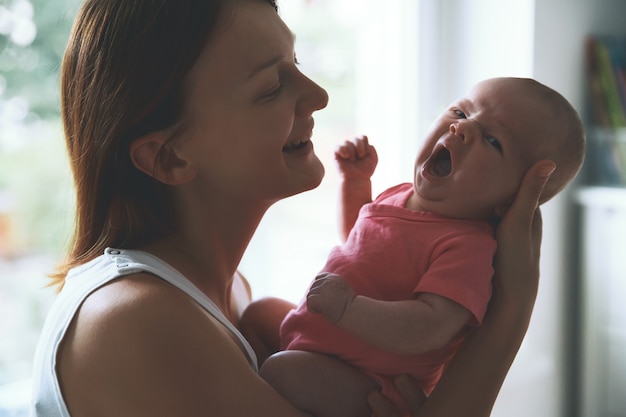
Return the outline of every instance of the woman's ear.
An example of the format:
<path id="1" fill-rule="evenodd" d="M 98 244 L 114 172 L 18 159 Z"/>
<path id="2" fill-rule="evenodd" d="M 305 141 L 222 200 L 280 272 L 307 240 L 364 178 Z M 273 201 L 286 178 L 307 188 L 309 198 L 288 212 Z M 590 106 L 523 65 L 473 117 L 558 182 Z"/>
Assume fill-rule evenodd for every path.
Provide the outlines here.
<path id="1" fill-rule="evenodd" d="M 196 174 L 196 169 L 184 159 L 180 157 L 171 145 L 170 137 L 165 132 L 153 132 L 137 139 L 132 142 L 130 146 L 130 157 L 136 168 L 148 175 L 165 184 L 172 185 L 178 185 L 186 183 L 193 179 Z"/>

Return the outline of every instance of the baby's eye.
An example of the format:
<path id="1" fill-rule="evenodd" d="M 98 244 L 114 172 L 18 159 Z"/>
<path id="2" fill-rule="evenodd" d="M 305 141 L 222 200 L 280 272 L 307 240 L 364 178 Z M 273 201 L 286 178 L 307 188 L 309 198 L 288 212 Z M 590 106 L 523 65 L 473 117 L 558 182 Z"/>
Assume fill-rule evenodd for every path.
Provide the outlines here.
<path id="1" fill-rule="evenodd" d="M 456 109 L 452 111 L 459 117 L 464 119 L 468 117 L 466 115 L 463 111 Z"/>
<path id="2" fill-rule="evenodd" d="M 498 150 L 501 154 L 503 151 L 502 146 L 500 142 L 496 138 L 490 137 L 486 137 L 486 141 L 492 146 Z"/>

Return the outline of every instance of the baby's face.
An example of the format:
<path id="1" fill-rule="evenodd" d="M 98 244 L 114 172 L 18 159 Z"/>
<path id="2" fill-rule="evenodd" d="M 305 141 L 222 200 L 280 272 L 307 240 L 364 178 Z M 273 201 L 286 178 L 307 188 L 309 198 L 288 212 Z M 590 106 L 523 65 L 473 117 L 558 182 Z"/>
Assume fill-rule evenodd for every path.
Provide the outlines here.
<path id="1" fill-rule="evenodd" d="M 486 219 L 503 214 L 515 195 L 525 172 L 534 162 L 549 157 L 555 146 L 550 134 L 553 130 L 549 125 L 550 119 L 548 106 L 536 93 L 517 80 L 503 79 L 493 79 L 481 83 L 474 87 L 469 94 L 452 104 L 437 120 L 427 136 L 425 145 L 417 159 L 414 182 L 415 192 L 409 203 L 412 208 L 429 211 L 453 218 Z"/>

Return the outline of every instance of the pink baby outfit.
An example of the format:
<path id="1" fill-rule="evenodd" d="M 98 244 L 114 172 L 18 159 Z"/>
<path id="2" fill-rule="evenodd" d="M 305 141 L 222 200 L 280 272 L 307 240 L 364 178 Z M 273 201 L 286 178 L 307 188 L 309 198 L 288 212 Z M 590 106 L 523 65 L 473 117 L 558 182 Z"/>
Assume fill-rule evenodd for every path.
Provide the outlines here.
<path id="1" fill-rule="evenodd" d="M 496 247 L 492 226 L 485 222 L 445 218 L 431 213 L 405 209 L 404 205 L 413 191 L 412 184 L 401 184 L 385 191 L 373 202 L 362 207 L 358 219 L 345 244 L 332 249 L 323 271 L 342 275 L 357 294 L 381 300 L 395 301 L 413 299 L 421 292 L 434 293 L 456 301 L 473 313 L 468 325 L 476 326 L 481 323 L 491 294 L 492 262 Z M 431 392 L 441 375 L 444 365 L 451 359 L 464 335 L 459 335 L 443 348 L 416 355 L 392 354 L 369 345 L 326 321 L 321 315 L 310 313 L 304 302 L 288 314 L 281 327 L 282 349 L 313 351 L 336 356 L 372 376 L 381 383 L 384 392 L 402 409 L 407 409 L 392 384 L 393 376 L 408 373 L 417 379 L 427 394 Z"/>

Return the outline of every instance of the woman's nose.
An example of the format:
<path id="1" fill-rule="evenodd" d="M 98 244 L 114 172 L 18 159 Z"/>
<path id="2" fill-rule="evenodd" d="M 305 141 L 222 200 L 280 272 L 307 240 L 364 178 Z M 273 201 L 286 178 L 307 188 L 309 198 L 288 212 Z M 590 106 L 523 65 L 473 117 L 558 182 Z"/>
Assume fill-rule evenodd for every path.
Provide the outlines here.
<path id="1" fill-rule="evenodd" d="M 327 106 L 329 98 L 327 91 L 309 78 L 303 75 L 303 93 L 301 98 L 298 103 L 297 114 L 305 116 L 311 114 L 316 111 L 324 108 Z"/>

